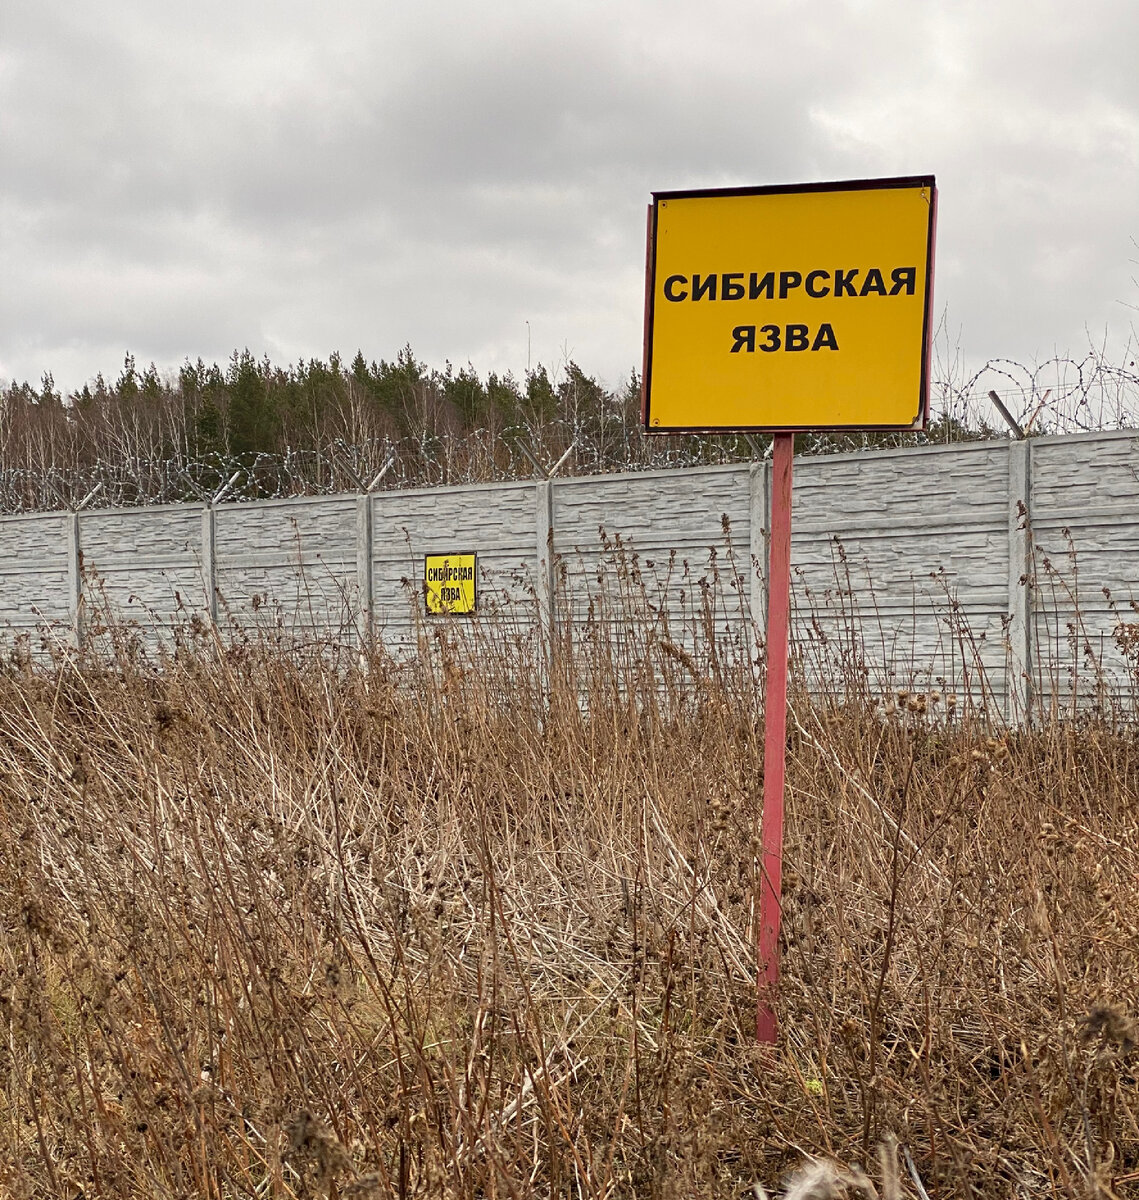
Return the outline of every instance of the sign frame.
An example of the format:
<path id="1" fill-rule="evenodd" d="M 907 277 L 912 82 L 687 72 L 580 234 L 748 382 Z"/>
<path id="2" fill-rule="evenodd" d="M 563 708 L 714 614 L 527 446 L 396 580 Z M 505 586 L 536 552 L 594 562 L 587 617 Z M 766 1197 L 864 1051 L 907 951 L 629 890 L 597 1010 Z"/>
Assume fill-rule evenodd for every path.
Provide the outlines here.
<path id="1" fill-rule="evenodd" d="M 478 551 L 423 554 L 423 576 L 422 583 L 426 616 L 433 618 L 444 617 L 466 618 L 477 615 L 478 607 Z M 470 560 L 472 571 L 470 583 L 471 604 L 469 608 L 456 609 L 444 608 L 435 609 L 431 607 L 431 590 L 429 586 L 428 573 L 431 560 L 461 560 Z"/>
<path id="2" fill-rule="evenodd" d="M 932 318 L 938 194 L 934 175 L 922 175 L 764 186 L 653 191 L 647 219 L 644 333 L 644 355 L 642 367 L 642 423 L 646 432 L 655 434 L 701 433 L 706 434 L 827 431 L 921 431 L 928 425 L 930 406 L 930 373 L 933 322 Z M 894 189 L 928 189 L 930 193 L 925 250 L 926 256 L 918 385 L 914 418 L 906 423 L 877 423 L 857 420 L 845 423 L 821 422 L 790 422 L 655 424 L 652 408 L 653 372 L 656 323 L 659 213 L 661 204 L 678 200 L 808 195 L 823 193 L 835 194 Z"/>

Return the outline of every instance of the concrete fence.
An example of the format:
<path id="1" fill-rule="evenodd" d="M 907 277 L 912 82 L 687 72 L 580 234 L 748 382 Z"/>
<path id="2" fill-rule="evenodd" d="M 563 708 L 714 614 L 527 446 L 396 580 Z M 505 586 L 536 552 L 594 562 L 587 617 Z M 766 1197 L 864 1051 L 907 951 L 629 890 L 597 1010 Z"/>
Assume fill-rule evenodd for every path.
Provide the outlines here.
<path id="1" fill-rule="evenodd" d="M 244 503 L 42 513 L 0 518 L 0 640 L 82 640 L 90 615 L 108 609 L 153 631 L 192 617 L 239 624 L 271 609 L 294 636 L 375 637 L 396 648 L 415 636 L 414 602 L 426 554 L 478 553 L 482 612 L 509 610 L 522 623 L 586 613 L 608 573 L 632 564 L 649 613 L 692 612 L 713 579 L 722 592 L 713 621 L 741 646 L 762 635 L 771 467 L 755 462 L 725 467 Z M 1011 717 L 1134 694 L 1139 623 L 1139 434 L 1113 432 L 798 459 L 795 464 L 792 553 L 798 654 L 817 676 L 869 665 L 878 686 L 937 687 L 979 695 Z M 625 615 L 611 613 L 614 637 Z"/>

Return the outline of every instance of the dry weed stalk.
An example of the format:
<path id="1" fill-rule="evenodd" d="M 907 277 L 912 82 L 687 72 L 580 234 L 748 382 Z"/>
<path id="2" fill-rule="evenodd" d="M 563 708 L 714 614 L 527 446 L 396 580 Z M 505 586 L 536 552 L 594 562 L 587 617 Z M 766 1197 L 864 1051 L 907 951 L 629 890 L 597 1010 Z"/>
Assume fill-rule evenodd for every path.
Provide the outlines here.
<path id="1" fill-rule="evenodd" d="M 1136 1099 L 1139 863 L 1135 856 L 1139 759 L 1133 728 L 1099 721 L 1001 733 L 961 712 L 903 703 L 891 714 L 851 684 L 839 699 L 797 694 L 790 751 L 782 1043 L 773 1053 L 754 1045 L 755 862 L 763 734 L 752 648 L 727 637 L 715 585 L 680 623 L 637 601 L 636 565 L 618 554 L 619 585 L 563 619 L 554 639 L 526 639 L 511 625 L 433 626 L 409 661 L 326 648 L 300 655 L 255 635 L 225 640 L 197 625 L 160 652 L 120 635 L 105 658 L 14 659 L 0 678 L 0 1190 L 14 1196 L 732 1197 L 767 1194 L 973 1197 L 1124 1196 L 1139 1183 L 1139 1104 Z"/>

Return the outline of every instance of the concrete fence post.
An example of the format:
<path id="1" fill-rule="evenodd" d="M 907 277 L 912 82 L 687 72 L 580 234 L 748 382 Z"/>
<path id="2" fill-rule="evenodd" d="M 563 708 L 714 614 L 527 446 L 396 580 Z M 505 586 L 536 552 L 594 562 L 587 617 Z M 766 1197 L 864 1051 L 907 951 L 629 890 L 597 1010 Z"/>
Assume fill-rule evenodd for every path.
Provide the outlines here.
<path id="1" fill-rule="evenodd" d="M 359 634 L 363 648 L 371 651 L 374 634 L 373 605 L 373 506 L 371 493 L 364 493 L 357 496 L 355 529 L 356 551 L 356 565 L 359 617 Z"/>
<path id="2" fill-rule="evenodd" d="M 1032 445 L 1030 439 L 1009 441 L 1008 478 L 1008 621 L 1007 630 L 1008 648 L 1005 708 L 1008 722 L 1032 724 L 1035 668 L 1033 638 L 1033 555 L 1031 522 L 1032 500 Z"/>
<path id="3" fill-rule="evenodd" d="M 202 510 L 201 516 L 202 530 L 201 567 L 208 614 L 211 621 L 216 624 L 218 617 L 218 603 L 216 573 L 216 515 L 214 507 L 207 503 Z"/>
<path id="4" fill-rule="evenodd" d="M 82 557 L 80 527 L 80 515 L 78 511 L 69 511 L 65 517 L 66 521 L 68 608 L 71 625 L 71 639 L 76 650 L 81 649 L 83 644 L 82 579 Z"/>
<path id="5" fill-rule="evenodd" d="M 553 538 L 554 525 L 553 480 L 537 482 L 535 490 L 536 588 L 540 616 L 552 634 L 555 621 L 555 581 Z"/>

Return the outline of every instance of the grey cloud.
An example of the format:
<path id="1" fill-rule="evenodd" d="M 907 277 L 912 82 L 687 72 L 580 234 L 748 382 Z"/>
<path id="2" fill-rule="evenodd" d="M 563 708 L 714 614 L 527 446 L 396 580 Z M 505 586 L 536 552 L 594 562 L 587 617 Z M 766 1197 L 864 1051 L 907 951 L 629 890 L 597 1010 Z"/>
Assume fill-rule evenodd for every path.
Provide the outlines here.
<path id="1" fill-rule="evenodd" d="M 554 363 L 567 351 L 615 383 L 640 356 L 644 206 L 654 188 L 936 171 L 943 190 L 938 297 L 964 329 L 969 354 L 1024 356 L 1082 339 L 1083 324 L 1128 314 L 1116 301 L 1132 295 L 1128 260 L 1139 185 L 1139 101 L 1129 60 L 1139 39 L 1139 8 L 1097 0 L 1074 15 L 1065 6 L 986 3 L 921 6 L 895 1 L 739 4 L 503 2 L 486 11 L 446 0 L 436 5 L 203 2 L 182 12 L 124 0 L 93 10 L 70 4 L 18 5 L 0 72 L 0 152 L 6 167 L 0 203 L 0 365 L 20 378 L 51 369 L 71 387 L 98 370 L 114 373 L 126 348 L 166 363 L 246 346 L 285 358 L 344 350 L 389 357 L 406 341 L 431 362 L 473 360 L 482 368 L 523 370 L 528 319 L 536 357 Z"/>

